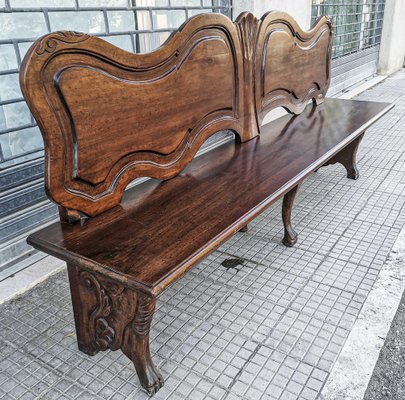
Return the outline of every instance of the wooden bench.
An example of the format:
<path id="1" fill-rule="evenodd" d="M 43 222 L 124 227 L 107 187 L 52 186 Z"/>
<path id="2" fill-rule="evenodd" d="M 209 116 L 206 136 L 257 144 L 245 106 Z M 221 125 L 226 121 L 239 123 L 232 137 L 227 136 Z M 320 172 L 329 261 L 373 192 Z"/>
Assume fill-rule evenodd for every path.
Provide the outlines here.
<path id="1" fill-rule="evenodd" d="M 47 35 L 35 42 L 24 59 L 21 71 L 21 85 L 24 96 L 41 130 L 45 144 L 45 184 L 48 197 L 59 205 L 61 222 L 55 223 L 30 236 L 27 241 L 35 247 L 67 262 L 79 349 L 90 355 L 106 349 L 121 350 L 133 361 L 142 386 L 151 394 L 163 386 L 163 378 L 152 362 L 149 349 L 149 333 L 157 296 L 189 269 L 283 195 L 282 215 L 285 227 L 284 244 L 292 246 L 298 238 L 291 225 L 291 212 L 298 185 L 304 178 L 324 165 L 340 162 L 345 167 L 349 178 L 357 179 L 356 151 L 365 130 L 391 108 L 391 104 L 324 98 L 329 85 L 333 31 L 329 18 L 321 17 L 310 32 L 303 32 L 286 13 L 269 12 L 259 20 L 249 13 L 242 13 L 235 22 L 219 14 L 206 14 L 191 18 L 160 48 L 149 54 L 130 54 L 98 38 L 75 32 L 58 32 Z M 192 160 L 206 139 L 224 129 L 233 130 L 236 138 Z M 262 126 L 264 116 L 275 107 L 283 107 L 292 113 Z M 124 192 L 128 184 L 138 177 L 153 178 Z"/>

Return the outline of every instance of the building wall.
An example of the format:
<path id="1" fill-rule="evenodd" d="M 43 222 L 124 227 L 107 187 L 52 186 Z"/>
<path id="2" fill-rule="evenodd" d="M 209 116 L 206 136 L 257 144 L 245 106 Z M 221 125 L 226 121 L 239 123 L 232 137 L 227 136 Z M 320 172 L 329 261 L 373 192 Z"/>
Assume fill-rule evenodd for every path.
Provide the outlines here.
<path id="1" fill-rule="evenodd" d="M 403 67 L 404 66 L 405 50 L 405 0 L 386 0 L 385 12 L 379 58 L 378 72 L 381 74 L 390 74 Z"/>

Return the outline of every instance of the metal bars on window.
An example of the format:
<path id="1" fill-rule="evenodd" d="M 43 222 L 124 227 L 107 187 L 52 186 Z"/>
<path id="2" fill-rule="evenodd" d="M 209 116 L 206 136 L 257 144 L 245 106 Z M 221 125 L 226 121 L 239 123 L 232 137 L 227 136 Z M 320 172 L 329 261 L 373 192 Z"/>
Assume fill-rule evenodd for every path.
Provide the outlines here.
<path id="1" fill-rule="evenodd" d="M 367 49 L 380 44 L 382 29 L 385 0 L 312 0 L 312 22 L 314 23 L 319 16 L 326 15 L 330 16 L 333 23 L 335 36 L 332 57 L 337 58 L 362 50 Z"/>
<path id="2" fill-rule="evenodd" d="M 38 129 L 24 101 L 19 87 L 18 74 L 21 61 L 32 42 L 40 36 L 52 31 L 61 30 L 73 30 L 87 32 L 101 37 L 126 50 L 134 52 L 148 52 L 162 44 L 172 32 L 188 18 L 199 13 L 210 12 L 218 12 L 231 16 L 231 0 L 35 0 L 0 0 L 0 84 L 0 171 L 10 167 L 42 156 L 43 143 Z"/>

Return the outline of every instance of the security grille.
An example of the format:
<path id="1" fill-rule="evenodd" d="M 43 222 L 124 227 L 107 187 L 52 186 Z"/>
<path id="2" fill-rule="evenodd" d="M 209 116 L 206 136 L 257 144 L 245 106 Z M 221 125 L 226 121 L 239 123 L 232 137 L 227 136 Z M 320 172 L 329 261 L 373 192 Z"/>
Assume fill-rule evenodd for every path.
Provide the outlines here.
<path id="1" fill-rule="evenodd" d="M 320 16 L 327 15 L 331 17 L 334 28 L 335 37 L 332 53 L 333 60 L 332 65 L 332 81 L 329 93 L 335 94 L 358 82 L 363 80 L 371 76 L 376 73 L 379 50 L 381 39 L 385 0 L 313 0 L 312 4 L 312 23 Z"/>
<path id="2" fill-rule="evenodd" d="M 47 200 L 43 188 L 43 142 L 39 130 L 24 101 L 19 87 L 18 74 L 22 59 L 34 40 L 49 32 L 59 30 L 72 30 L 86 32 L 99 36 L 128 51 L 141 53 L 151 51 L 160 45 L 188 18 L 199 13 L 218 12 L 231 16 L 231 0 L 34 0 L 0 0 L 0 196 L 0 280 L 15 271 L 15 264 L 28 256 L 31 250 L 25 243 L 27 233 L 56 218 L 56 207 Z"/>

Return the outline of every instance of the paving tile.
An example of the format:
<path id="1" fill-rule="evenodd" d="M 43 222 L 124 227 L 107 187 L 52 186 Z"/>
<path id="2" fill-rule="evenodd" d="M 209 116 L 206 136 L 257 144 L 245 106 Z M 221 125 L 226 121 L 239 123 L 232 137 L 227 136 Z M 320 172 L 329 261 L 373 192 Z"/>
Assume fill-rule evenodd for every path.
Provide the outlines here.
<path id="1" fill-rule="evenodd" d="M 293 357 L 304 361 L 325 371 L 329 371 L 338 356 L 349 333 L 349 331 L 343 328 L 325 321 L 314 318 L 294 310 L 289 309 L 277 324 L 265 343 L 269 346 L 285 353 Z"/>
<path id="2" fill-rule="evenodd" d="M 186 338 L 173 356 L 171 361 L 175 361 L 223 388 L 228 389 L 256 348 L 257 344 L 244 338 L 237 334 L 217 326 L 205 322 L 199 326 Z"/>
<path id="3" fill-rule="evenodd" d="M 218 284 L 231 286 L 232 287 L 237 287 L 239 282 L 249 273 L 254 266 L 255 265 L 242 258 L 225 254 L 217 251 L 207 256 L 208 257 L 194 267 L 189 272 L 190 274 L 197 275 L 204 279 L 209 279 L 214 281 Z M 222 262 L 231 259 L 238 260 L 239 264 L 234 267 L 226 267 L 222 265 Z"/>
<path id="4" fill-rule="evenodd" d="M 364 296 L 367 296 L 378 276 L 378 270 L 346 261 L 338 260 L 328 256 L 321 264 L 312 277 L 313 281 L 325 284 L 333 287 Z"/>
<path id="5" fill-rule="evenodd" d="M 377 269 L 380 269 L 393 245 L 399 233 L 399 229 L 380 225 L 362 221 L 356 220 L 337 242 L 331 251 L 329 255 L 334 258 Z"/>
<path id="6" fill-rule="evenodd" d="M 247 364 L 229 392 L 240 398 L 251 399 L 298 399 L 315 400 L 321 389 L 328 375 L 320 369 L 291 357 L 279 351 L 262 346 Z"/>
<path id="7" fill-rule="evenodd" d="M 363 188 L 359 186 L 353 187 L 349 187 L 349 185 L 337 184 L 321 201 L 316 209 L 332 215 L 341 216 L 343 215 L 348 218 L 354 219 L 362 209 L 374 192 L 368 188 Z M 356 183 L 359 181 L 350 180 Z"/>
<path id="8" fill-rule="evenodd" d="M 348 217 L 344 213 L 338 214 L 332 213 L 316 208 L 310 212 L 301 220 L 297 226 L 297 230 L 302 226 L 303 226 L 321 234 L 325 232 L 329 234 L 341 235 L 348 227 L 352 223 L 352 218 Z"/>
<path id="9" fill-rule="evenodd" d="M 306 283 L 306 279 L 283 271 L 274 269 L 264 265 L 256 265 L 255 267 L 238 286 L 238 289 L 258 297 L 268 300 L 281 306 L 286 307 Z"/>
<path id="10" fill-rule="evenodd" d="M 220 302 L 229 292 L 230 288 L 221 284 L 205 279 L 201 276 L 189 274 L 185 274 L 182 278 L 177 281 L 167 290 L 159 296 L 159 301 L 171 307 L 175 307 L 187 313 L 200 318 L 204 318 L 213 310 L 214 306 Z"/>
<path id="11" fill-rule="evenodd" d="M 316 231 L 312 229 L 302 225 L 298 224 L 294 228 L 298 235 L 298 240 L 294 247 L 296 247 L 303 250 L 319 254 L 320 255 L 327 255 L 339 239 L 339 235 L 333 233 L 323 232 Z M 281 243 L 277 245 L 278 247 L 285 246 Z"/>
<path id="12" fill-rule="evenodd" d="M 262 299 L 241 291 L 235 290 L 220 304 L 216 308 L 207 320 L 211 324 L 220 326 L 254 341 L 259 342 L 263 341 L 268 335 L 286 308 L 266 300 Z"/>
<path id="13" fill-rule="evenodd" d="M 257 237 L 249 234 L 250 233 L 237 233 L 231 238 L 218 248 L 219 251 L 257 263 L 260 263 L 278 244 L 276 241 Z M 282 237 L 278 238 L 281 242 Z"/>
<path id="14" fill-rule="evenodd" d="M 303 250 L 297 247 L 292 247 L 278 246 L 261 262 L 263 265 L 298 276 L 303 278 L 307 278 L 311 277 L 325 256 Z"/>
<path id="15" fill-rule="evenodd" d="M 405 223 L 405 212 L 403 208 L 395 210 L 391 208 L 386 207 L 383 203 L 381 208 L 375 204 L 368 202 L 361 211 L 358 215 L 356 219 L 376 224 L 383 225 L 391 227 L 400 229 Z"/>
<path id="16" fill-rule="evenodd" d="M 379 190 L 384 192 L 405 196 L 405 173 L 402 171 L 398 171 L 392 170 L 386 178 L 381 184 L 379 187 Z"/>
<path id="17" fill-rule="evenodd" d="M 354 322 L 358 315 L 365 300 L 364 296 L 345 291 L 328 285 L 310 280 L 293 301 L 290 306 L 291 309 L 327 322 L 344 328 L 350 330 Z"/>

